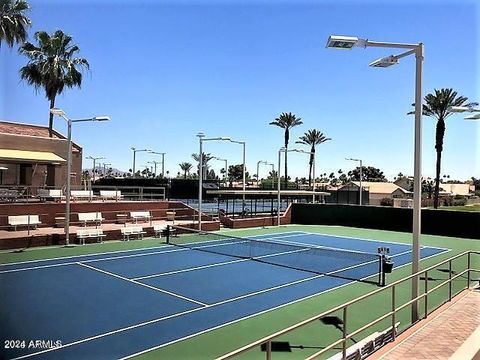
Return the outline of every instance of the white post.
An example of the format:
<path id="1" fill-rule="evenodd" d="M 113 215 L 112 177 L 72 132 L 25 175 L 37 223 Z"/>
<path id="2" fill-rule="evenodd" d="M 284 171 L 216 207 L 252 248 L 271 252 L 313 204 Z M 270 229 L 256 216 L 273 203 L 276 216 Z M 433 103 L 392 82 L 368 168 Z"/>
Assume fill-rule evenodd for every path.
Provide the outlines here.
<path id="1" fill-rule="evenodd" d="M 198 207 L 198 229 L 201 230 L 202 222 L 201 216 L 202 208 L 202 199 L 203 193 L 202 195 L 203 179 L 203 160 L 202 139 L 203 135 L 198 135 L 199 137 L 199 189 L 198 202 L 199 200 Z"/>
<path id="2" fill-rule="evenodd" d="M 422 71 L 424 56 L 424 44 L 419 44 L 415 50 L 416 65 L 415 86 L 415 127 L 414 170 L 414 188 L 413 211 L 413 238 L 412 261 L 412 273 L 419 272 L 420 250 L 421 218 L 421 167 L 422 161 L 421 155 L 422 145 L 421 147 L 422 126 L 421 122 L 422 118 Z M 412 311 L 411 318 L 412 322 L 418 321 L 418 300 L 412 304 Z M 418 297 L 418 278 L 417 276 L 412 279 L 412 298 Z"/>
<path id="3" fill-rule="evenodd" d="M 257 189 L 259 186 L 259 164 L 263 161 L 258 161 L 257 164 Z"/>
<path id="4" fill-rule="evenodd" d="M 362 166 L 362 161 L 360 158 L 359 162 L 360 160 L 360 189 L 359 202 L 361 207 L 362 205 L 362 191 L 363 193 L 362 184 L 362 170 L 363 164 Z"/>
<path id="5" fill-rule="evenodd" d="M 132 177 L 135 178 L 135 163 L 136 151 L 133 147 L 132 149 L 133 151 L 133 162 L 132 173 Z"/>
<path id="6" fill-rule="evenodd" d="M 279 151 L 278 156 L 278 163 L 277 182 L 277 226 L 280 226 L 280 213 L 281 189 L 281 182 L 280 177 L 281 179 L 280 173 L 281 161 L 281 157 L 282 147 Z"/>
<path id="7" fill-rule="evenodd" d="M 242 142 L 243 148 L 243 185 L 242 208 L 242 214 L 245 215 L 245 198 L 246 180 L 246 174 L 245 163 L 246 147 L 246 143 L 244 142 Z"/>
<path id="8" fill-rule="evenodd" d="M 64 117 L 67 122 L 68 129 L 67 142 L 67 152 L 68 150 L 67 159 L 67 169 L 66 192 L 66 201 L 65 224 L 64 228 L 65 234 L 65 245 L 68 246 L 69 244 L 69 238 L 70 216 L 70 208 L 71 186 L 71 179 L 70 175 L 71 173 L 72 151 L 72 144 L 71 133 L 72 121 Z"/>
<path id="9" fill-rule="evenodd" d="M 313 193 L 313 197 L 312 202 L 315 203 L 315 152 L 312 152 L 313 160 L 313 188 L 312 186 Z"/>
<path id="10" fill-rule="evenodd" d="M 164 159 L 165 153 L 162 153 L 162 178 L 164 178 Z M 156 168 L 156 164 L 155 162 L 155 166 Z M 155 171 L 156 173 L 156 170 Z"/>

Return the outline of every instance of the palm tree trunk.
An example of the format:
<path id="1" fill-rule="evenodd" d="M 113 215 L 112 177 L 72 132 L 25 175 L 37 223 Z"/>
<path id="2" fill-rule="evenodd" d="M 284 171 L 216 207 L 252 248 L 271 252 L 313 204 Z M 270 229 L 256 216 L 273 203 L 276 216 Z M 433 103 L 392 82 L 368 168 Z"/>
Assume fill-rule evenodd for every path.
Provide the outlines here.
<path id="1" fill-rule="evenodd" d="M 50 111 L 49 113 L 49 137 L 53 137 L 53 116 L 54 116 Z M 55 106 L 55 97 L 54 97 L 50 99 L 50 109 L 54 108 Z"/>
<path id="2" fill-rule="evenodd" d="M 434 208 L 437 209 L 439 204 L 439 187 L 441 167 L 441 154 L 443 150 L 443 142 L 445 130 L 445 124 L 444 119 L 440 118 L 437 122 L 436 129 L 436 144 L 435 146 L 437 154 L 436 165 L 435 192 L 434 190 Z"/>
<path id="3" fill-rule="evenodd" d="M 184 179 L 188 178 L 187 177 L 187 172 L 185 169 L 184 174 Z"/>

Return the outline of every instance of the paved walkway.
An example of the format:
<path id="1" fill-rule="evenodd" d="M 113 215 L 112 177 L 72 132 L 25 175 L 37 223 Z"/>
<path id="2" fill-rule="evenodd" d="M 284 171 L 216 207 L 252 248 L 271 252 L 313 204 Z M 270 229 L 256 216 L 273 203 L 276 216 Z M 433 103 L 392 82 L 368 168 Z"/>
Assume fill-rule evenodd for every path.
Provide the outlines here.
<path id="1" fill-rule="evenodd" d="M 446 304 L 431 315 L 426 321 L 422 321 L 398 337 L 396 341 L 385 347 L 368 359 L 396 360 L 413 359 L 451 359 L 460 360 L 477 359 L 480 348 L 480 289 L 463 291 L 452 303 Z"/>

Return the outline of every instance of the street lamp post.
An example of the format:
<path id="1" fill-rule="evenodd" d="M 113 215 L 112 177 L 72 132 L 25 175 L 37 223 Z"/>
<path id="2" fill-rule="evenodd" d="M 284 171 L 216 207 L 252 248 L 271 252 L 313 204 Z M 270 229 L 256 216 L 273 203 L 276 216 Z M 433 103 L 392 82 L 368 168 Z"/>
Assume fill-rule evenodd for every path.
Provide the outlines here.
<path id="1" fill-rule="evenodd" d="M 68 134 L 67 137 L 67 168 L 66 191 L 66 202 L 65 225 L 64 229 L 65 235 L 66 246 L 70 245 L 69 244 L 70 210 L 71 184 L 71 180 L 70 176 L 71 172 L 72 154 L 72 146 L 71 131 L 72 123 L 78 122 L 101 121 L 109 121 L 111 117 L 105 116 L 97 116 L 92 118 L 82 119 L 77 119 L 73 120 L 68 118 L 63 110 L 56 108 L 50 109 L 50 113 L 56 116 L 62 117 L 67 123 Z"/>
<path id="2" fill-rule="evenodd" d="M 230 142 L 240 144 L 243 146 L 242 156 L 243 168 L 243 176 L 242 174 L 243 180 L 242 179 L 243 183 L 242 189 L 243 193 L 242 198 L 242 212 L 244 215 L 245 207 L 245 199 L 246 179 L 246 168 L 245 164 L 246 154 L 246 142 L 244 141 L 229 140 Z"/>
<path id="3" fill-rule="evenodd" d="M 269 162 L 260 160 L 260 161 L 257 162 L 257 187 L 259 187 L 259 165 L 262 164 L 267 165 L 271 165 L 272 167 L 272 175 L 273 177 L 274 165 L 275 164 Z M 273 185 L 273 181 L 272 184 Z M 271 187 L 273 188 L 273 186 Z"/>
<path id="4" fill-rule="evenodd" d="M 212 159 L 219 160 L 219 161 L 223 161 L 225 162 L 225 166 L 224 179 L 225 187 L 229 186 L 227 184 L 228 165 L 227 159 L 225 159 L 217 157 L 213 157 Z"/>
<path id="5" fill-rule="evenodd" d="M 412 262 L 412 273 L 417 273 L 419 269 L 420 253 L 421 211 L 421 142 L 422 98 L 422 78 L 424 55 L 424 43 L 415 44 L 384 42 L 376 42 L 356 37 L 331 35 L 328 40 L 327 48 L 348 49 L 355 47 L 371 47 L 392 48 L 407 49 L 409 50 L 398 55 L 394 55 L 386 57 L 373 61 L 369 65 L 373 67 L 387 67 L 397 64 L 401 58 L 411 55 L 415 55 L 416 62 L 415 71 L 415 118 L 414 163 L 414 190 L 413 213 L 413 229 L 412 233 L 413 237 Z M 418 299 L 418 289 L 419 281 L 418 277 L 412 277 L 412 299 Z M 411 309 L 411 316 L 412 322 L 418 321 L 418 301 L 413 301 Z"/>
<path id="6" fill-rule="evenodd" d="M 151 152 L 151 150 L 149 149 L 136 149 L 135 147 L 131 147 L 131 149 L 133 152 L 133 160 L 132 173 L 133 171 L 132 177 L 135 178 L 136 176 L 136 167 L 135 169 L 136 161 L 136 153 L 139 152 Z"/>
<path id="7" fill-rule="evenodd" d="M 154 164 L 154 174 L 156 177 L 157 169 L 157 164 L 158 164 L 162 163 L 163 165 L 163 162 L 155 161 L 149 161 L 146 163 L 150 164 Z M 163 175 L 162 176 L 163 178 Z"/>
<path id="8" fill-rule="evenodd" d="M 164 165 L 165 161 L 164 163 L 165 155 L 166 153 L 165 152 L 161 152 L 149 151 L 150 153 L 160 155 L 162 156 L 162 160 L 161 162 L 162 166 L 161 175 L 162 173 L 162 178 L 164 178 Z M 155 173 L 156 175 L 156 171 L 155 169 Z M 156 166 L 156 163 L 155 164 Z"/>
<path id="9" fill-rule="evenodd" d="M 279 149 L 278 156 L 278 165 L 277 188 L 277 226 L 280 226 L 280 212 L 281 190 L 281 180 L 280 182 L 281 176 L 280 170 L 281 168 L 281 153 L 284 152 L 284 153 L 289 152 L 296 152 L 301 153 L 308 154 L 313 156 L 313 189 L 315 189 L 315 152 L 303 151 L 305 150 L 297 149 L 291 149 L 287 150 L 284 146 Z M 313 202 L 315 202 L 315 193 L 313 190 Z"/>
<path id="10" fill-rule="evenodd" d="M 106 159 L 104 158 L 106 157 L 97 157 L 89 156 L 87 157 L 86 158 L 86 159 L 90 159 L 93 160 L 93 164 L 92 173 L 93 181 L 95 181 L 95 176 L 96 160 Z"/>
<path id="11" fill-rule="evenodd" d="M 198 206 L 198 229 L 201 230 L 202 224 L 202 218 L 201 214 L 202 210 L 203 184 L 203 170 L 202 172 L 203 166 L 203 141 L 231 141 L 230 137 L 223 137 L 205 138 L 205 133 L 198 133 L 197 136 L 199 139 L 199 183 Z"/>
<path id="12" fill-rule="evenodd" d="M 350 158 L 346 158 L 346 160 L 355 161 L 359 162 L 360 164 L 360 170 L 359 175 L 360 181 L 359 188 L 360 186 L 359 204 L 360 205 L 362 205 L 362 191 L 363 193 L 362 184 L 362 168 L 363 170 L 362 160 L 360 159 Z"/>
<path id="13" fill-rule="evenodd" d="M 103 163 L 103 175 L 105 178 L 106 174 L 106 166 L 113 165 L 110 163 Z"/>

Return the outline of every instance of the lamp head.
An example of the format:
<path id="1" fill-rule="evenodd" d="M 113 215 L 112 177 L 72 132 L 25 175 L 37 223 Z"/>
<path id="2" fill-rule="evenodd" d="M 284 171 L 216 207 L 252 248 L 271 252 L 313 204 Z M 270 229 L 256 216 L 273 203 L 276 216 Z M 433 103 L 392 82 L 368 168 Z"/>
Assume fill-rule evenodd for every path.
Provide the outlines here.
<path id="1" fill-rule="evenodd" d="M 452 112 L 453 112 L 457 113 L 473 111 L 471 110 L 473 109 L 467 106 L 453 106 L 448 109 Z"/>
<path id="2" fill-rule="evenodd" d="M 65 113 L 62 109 L 56 108 L 51 108 L 50 111 L 50 113 L 56 116 L 64 116 L 65 114 Z"/>
<path id="3" fill-rule="evenodd" d="M 480 120 L 480 114 L 475 114 L 467 116 L 463 119 L 468 120 Z"/>
<path id="4" fill-rule="evenodd" d="M 351 49 L 356 46 L 365 46 L 366 42 L 367 41 L 363 39 L 359 39 L 358 37 L 347 36 L 331 35 L 328 39 L 326 46 L 327 48 L 342 49 Z"/>
<path id="5" fill-rule="evenodd" d="M 199 132 L 196 136 L 200 138 L 206 137 L 205 136 L 205 134 L 203 132 Z"/>
<path id="6" fill-rule="evenodd" d="M 97 116 L 92 119 L 94 121 L 110 121 L 110 117 L 108 116 Z"/>
<path id="7" fill-rule="evenodd" d="M 378 59 L 370 63 L 369 66 L 374 67 L 387 67 L 398 64 L 398 58 L 397 58 L 394 56 L 388 56 L 390 57 L 386 57 L 379 59 Z"/>

